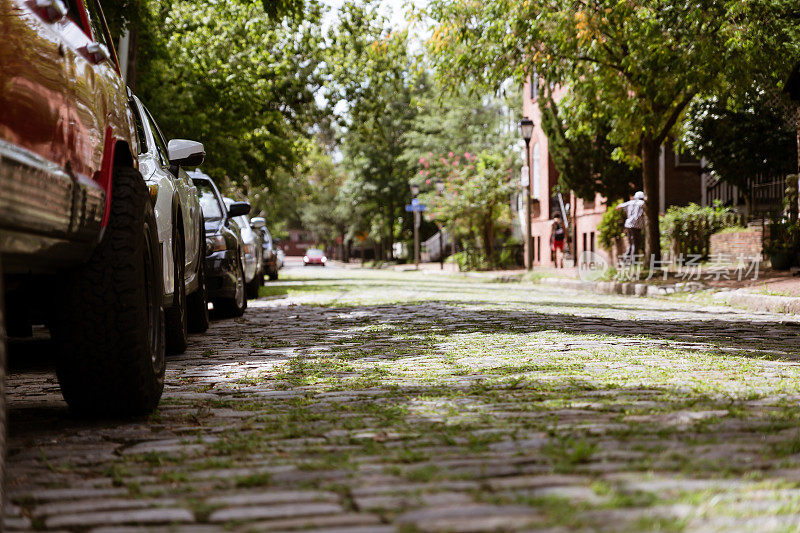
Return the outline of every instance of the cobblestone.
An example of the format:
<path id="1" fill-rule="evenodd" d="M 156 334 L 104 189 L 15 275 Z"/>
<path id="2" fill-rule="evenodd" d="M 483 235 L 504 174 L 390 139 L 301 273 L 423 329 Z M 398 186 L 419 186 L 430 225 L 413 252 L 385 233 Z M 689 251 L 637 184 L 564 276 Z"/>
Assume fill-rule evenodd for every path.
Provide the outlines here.
<path id="1" fill-rule="evenodd" d="M 206 335 L 192 336 L 186 354 L 170 359 L 161 408 L 149 418 L 131 421 L 92 421 L 72 417 L 61 399 L 50 363 L 24 364 L 30 345 L 10 347 L 15 370 L 9 377 L 10 429 L 5 530 L 131 531 L 358 531 L 631 530 L 771 531 L 793 528 L 800 514 L 800 323 L 796 317 L 711 306 L 676 298 L 661 300 L 581 293 L 542 285 L 485 282 L 437 275 L 328 269 L 288 271 L 274 287 L 288 292 L 285 298 L 255 300 L 242 319 L 214 322 Z M 48 352 L 46 341 L 34 351 Z"/>

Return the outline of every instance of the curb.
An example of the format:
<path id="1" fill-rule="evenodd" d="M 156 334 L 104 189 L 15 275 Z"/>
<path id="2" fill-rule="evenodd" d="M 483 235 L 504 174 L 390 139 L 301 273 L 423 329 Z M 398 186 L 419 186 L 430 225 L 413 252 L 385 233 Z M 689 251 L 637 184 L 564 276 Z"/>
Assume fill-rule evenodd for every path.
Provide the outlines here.
<path id="1" fill-rule="evenodd" d="M 540 283 L 558 287 L 604 294 L 614 294 L 644 297 L 657 297 L 676 293 L 695 292 L 705 289 L 704 284 L 697 282 L 683 282 L 666 285 L 653 285 L 644 283 L 606 281 L 590 281 L 556 278 L 542 278 Z"/>
<path id="2" fill-rule="evenodd" d="M 743 307 L 755 311 L 800 315 L 800 298 L 795 297 L 755 294 L 739 289 L 737 290 L 720 292 L 712 294 L 712 299 L 716 302 L 738 307 Z"/>

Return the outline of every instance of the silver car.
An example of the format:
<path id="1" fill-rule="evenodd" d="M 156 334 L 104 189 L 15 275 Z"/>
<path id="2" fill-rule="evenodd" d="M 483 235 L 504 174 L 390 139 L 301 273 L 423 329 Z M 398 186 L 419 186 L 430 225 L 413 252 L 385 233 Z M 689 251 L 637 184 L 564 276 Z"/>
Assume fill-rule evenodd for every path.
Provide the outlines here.
<path id="1" fill-rule="evenodd" d="M 263 252 L 260 234 L 252 229 L 248 215 L 240 215 L 242 216 L 233 217 L 233 221 L 239 226 L 242 239 L 243 260 L 245 279 L 246 295 L 248 299 L 257 298 L 259 289 L 264 283 L 264 273 L 262 269 L 262 262 Z M 236 201 L 227 197 L 223 199 L 228 207 Z"/>

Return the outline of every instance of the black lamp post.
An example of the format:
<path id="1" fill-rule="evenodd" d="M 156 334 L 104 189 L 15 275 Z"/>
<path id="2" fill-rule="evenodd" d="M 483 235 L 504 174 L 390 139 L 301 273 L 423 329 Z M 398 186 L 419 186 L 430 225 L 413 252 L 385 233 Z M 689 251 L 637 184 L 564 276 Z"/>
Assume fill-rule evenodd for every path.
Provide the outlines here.
<path id="1" fill-rule="evenodd" d="M 519 123 L 520 132 L 525 141 L 526 153 L 526 158 L 528 170 L 528 185 L 524 192 L 526 210 L 524 228 L 525 234 L 526 256 L 525 260 L 527 270 L 532 270 L 533 262 L 533 243 L 531 227 L 531 218 L 532 180 L 531 178 L 532 174 L 529 145 L 533 134 L 534 124 L 532 120 L 527 117 L 523 117 Z"/>

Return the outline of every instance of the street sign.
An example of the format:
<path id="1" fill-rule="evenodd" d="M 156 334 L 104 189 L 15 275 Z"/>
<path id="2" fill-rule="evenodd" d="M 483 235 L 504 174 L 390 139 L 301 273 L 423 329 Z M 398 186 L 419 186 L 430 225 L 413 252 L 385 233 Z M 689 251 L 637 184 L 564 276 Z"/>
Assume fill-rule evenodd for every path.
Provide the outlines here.
<path id="1" fill-rule="evenodd" d="M 426 210 L 426 205 L 417 203 L 416 204 L 412 203 L 413 204 L 407 205 L 405 207 L 405 211 L 408 212 L 422 212 Z"/>

